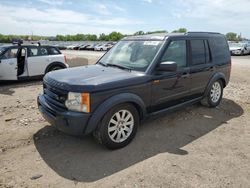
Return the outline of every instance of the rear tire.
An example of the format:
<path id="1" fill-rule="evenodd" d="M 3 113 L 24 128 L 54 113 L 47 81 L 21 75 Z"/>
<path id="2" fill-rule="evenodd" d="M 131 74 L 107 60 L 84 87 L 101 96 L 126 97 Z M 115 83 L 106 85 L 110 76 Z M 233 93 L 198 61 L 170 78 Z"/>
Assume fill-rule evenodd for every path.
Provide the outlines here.
<path id="1" fill-rule="evenodd" d="M 47 72 L 47 73 L 50 72 L 58 70 L 63 69 L 63 67 L 58 65 L 53 65 L 55 66 L 50 67 L 48 71 Z"/>
<path id="2" fill-rule="evenodd" d="M 210 85 L 209 91 L 205 97 L 201 102 L 201 104 L 202 104 L 209 107 L 215 107 L 219 105 L 222 99 L 223 93 L 223 85 L 221 80 L 216 80 L 218 81 L 214 81 L 211 86 Z"/>
<path id="3" fill-rule="evenodd" d="M 130 143 L 136 135 L 137 129 L 139 125 L 139 117 L 138 112 L 134 106 L 130 104 L 125 103 L 116 106 L 111 109 L 105 114 L 103 118 L 99 123 L 97 128 L 93 134 L 98 143 L 105 145 L 108 149 L 118 149 L 124 147 Z"/>

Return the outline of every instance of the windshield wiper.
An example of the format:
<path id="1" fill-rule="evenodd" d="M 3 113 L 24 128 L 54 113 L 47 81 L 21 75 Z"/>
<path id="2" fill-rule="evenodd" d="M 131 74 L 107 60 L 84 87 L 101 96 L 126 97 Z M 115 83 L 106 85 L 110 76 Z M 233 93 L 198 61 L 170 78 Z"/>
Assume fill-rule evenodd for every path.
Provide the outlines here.
<path id="1" fill-rule="evenodd" d="M 117 64 L 107 63 L 106 66 L 111 66 L 116 67 L 121 69 L 125 69 L 131 71 L 131 69 L 125 66 L 119 65 Z"/>
<path id="2" fill-rule="evenodd" d="M 106 67 L 107 65 L 106 64 L 102 62 L 98 62 L 98 64 L 99 64 Z"/>

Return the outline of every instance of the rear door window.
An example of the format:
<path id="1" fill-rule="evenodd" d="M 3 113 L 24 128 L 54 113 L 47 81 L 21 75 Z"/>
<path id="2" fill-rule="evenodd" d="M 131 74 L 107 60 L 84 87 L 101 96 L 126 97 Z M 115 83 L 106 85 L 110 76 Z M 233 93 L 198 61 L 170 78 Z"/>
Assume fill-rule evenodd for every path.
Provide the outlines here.
<path id="1" fill-rule="evenodd" d="M 29 57 L 38 56 L 38 47 L 29 47 Z"/>
<path id="2" fill-rule="evenodd" d="M 48 50 L 46 47 L 39 47 L 38 50 L 38 56 L 45 56 L 49 55 Z"/>
<path id="3" fill-rule="evenodd" d="M 205 45 L 204 40 L 192 40 L 190 41 L 191 49 L 192 61 L 192 65 L 196 65 L 205 64 L 206 62 L 206 58 Z"/>

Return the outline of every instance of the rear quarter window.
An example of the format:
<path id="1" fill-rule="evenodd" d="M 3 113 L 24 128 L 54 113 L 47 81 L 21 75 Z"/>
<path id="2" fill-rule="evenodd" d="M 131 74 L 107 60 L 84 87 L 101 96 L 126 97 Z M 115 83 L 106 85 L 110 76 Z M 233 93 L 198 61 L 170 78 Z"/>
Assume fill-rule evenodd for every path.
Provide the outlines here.
<path id="1" fill-rule="evenodd" d="M 62 53 L 56 48 L 54 47 L 49 47 L 48 50 L 49 50 L 49 54 L 52 55 L 57 55 Z"/>
<path id="2" fill-rule="evenodd" d="M 227 42 L 225 38 L 223 37 L 214 37 L 209 39 L 210 51 L 211 49 L 212 58 L 215 62 L 216 63 L 224 63 L 229 62 L 231 57 L 230 56 L 229 47 Z"/>

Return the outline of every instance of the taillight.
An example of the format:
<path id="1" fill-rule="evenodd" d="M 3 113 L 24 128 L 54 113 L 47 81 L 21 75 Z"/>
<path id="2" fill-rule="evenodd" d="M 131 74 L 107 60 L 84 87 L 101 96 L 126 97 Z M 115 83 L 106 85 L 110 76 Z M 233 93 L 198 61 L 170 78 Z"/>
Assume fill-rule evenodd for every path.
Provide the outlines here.
<path id="1" fill-rule="evenodd" d="M 65 63 L 67 63 L 67 59 L 65 55 L 64 56 Z"/>

